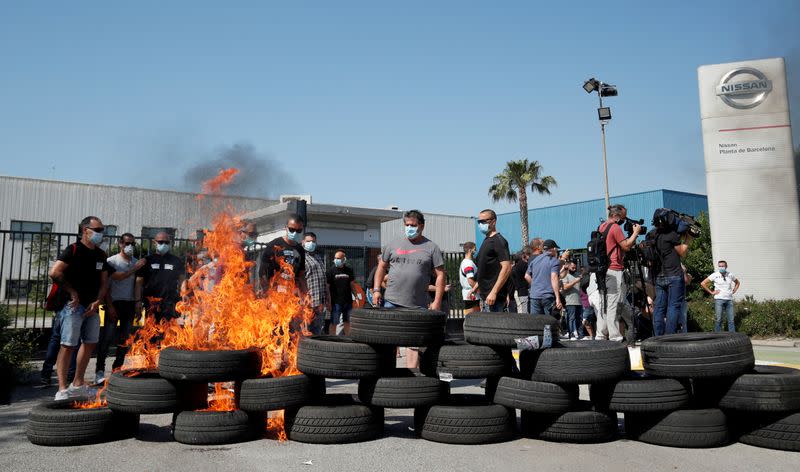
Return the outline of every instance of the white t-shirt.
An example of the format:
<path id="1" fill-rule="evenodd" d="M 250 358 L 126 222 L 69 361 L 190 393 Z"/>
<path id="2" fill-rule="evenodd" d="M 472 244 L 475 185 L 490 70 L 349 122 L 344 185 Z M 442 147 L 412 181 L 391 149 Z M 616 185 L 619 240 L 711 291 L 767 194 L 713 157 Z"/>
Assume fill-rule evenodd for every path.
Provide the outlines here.
<path id="1" fill-rule="evenodd" d="M 477 300 L 477 295 L 471 297 L 469 294 L 471 287 L 468 281 L 469 278 L 475 279 L 477 275 L 477 267 L 473 260 L 465 258 L 460 264 L 459 279 L 462 290 L 462 300 Z"/>
<path id="2" fill-rule="evenodd" d="M 715 272 L 708 277 L 708 280 L 714 283 L 714 289 L 719 291 L 720 293 L 714 296 L 715 299 L 724 300 L 733 300 L 733 291 L 735 287 L 736 278 L 734 274 L 728 272 L 723 276 L 720 272 Z"/>

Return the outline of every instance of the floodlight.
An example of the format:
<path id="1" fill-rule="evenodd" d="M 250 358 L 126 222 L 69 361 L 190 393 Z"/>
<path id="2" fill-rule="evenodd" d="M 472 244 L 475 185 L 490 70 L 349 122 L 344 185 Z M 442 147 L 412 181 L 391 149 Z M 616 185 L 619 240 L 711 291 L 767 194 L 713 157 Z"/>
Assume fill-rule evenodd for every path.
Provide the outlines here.
<path id="1" fill-rule="evenodd" d="M 585 82 L 583 86 L 584 90 L 588 93 L 590 93 L 594 91 L 599 88 L 600 83 L 595 78 L 591 78 Z"/>
<path id="2" fill-rule="evenodd" d="M 611 114 L 610 107 L 601 107 L 599 108 L 598 109 L 598 116 L 600 121 L 607 121 L 611 119 L 612 118 Z"/>
<path id="3" fill-rule="evenodd" d="M 600 95 L 603 97 L 618 96 L 618 92 L 617 88 L 613 85 L 607 84 L 602 84 L 599 91 Z"/>

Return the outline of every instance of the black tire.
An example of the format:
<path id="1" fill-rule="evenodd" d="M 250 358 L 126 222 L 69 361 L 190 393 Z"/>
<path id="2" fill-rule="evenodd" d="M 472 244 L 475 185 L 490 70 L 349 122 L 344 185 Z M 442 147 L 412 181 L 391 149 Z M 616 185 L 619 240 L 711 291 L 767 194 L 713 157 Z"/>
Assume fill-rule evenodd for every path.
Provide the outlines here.
<path id="1" fill-rule="evenodd" d="M 396 369 L 386 373 L 381 378 L 366 378 L 359 380 L 358 391 L 358 397 L 361 402 L 368 405 L 389 408 L 413 408 L 433 405 L 445 401 L 449 392 L 449 384 L 432 377 L 415 376 L 410 369 Z"/>
<path id="2" fill-rule="evenodd" d="M 698 380 L 694 382 L 694 394 L 702 404 L 713 405 L 723 409 L 746 412 L 789 412 L 800 411 L 800 370 L 777 366 L 755 366 L 753 370 L 734 379 L 728 379 L 709 381 Z"/>
<path id="3" fill-rule="evenodd" d="M 590 403 L 586 401 L 579 401 L 574 410 L 557 415 L 540 414 L 522 411 L 521 416 L 521 425 L 523 433 L 527 437 L 556 442 L 583 443 L 595 443 L 608 442 L 616 439 L 618 430 L 616 416 L 610 412 L 593 410 Z"/>
<path id="4" fill-rule="evenodd" d="M 185 444 L 204 445 L 232 444 L 247 441 L 255 438 L 259 432 L 265 430 L 265 423 L 262 415 L 252 414 L 239 410 L 231 411 L 184 411 L 177 414 L 175 418 L 173 434 L 175 441 Z"/>
<path id="5" fill-rule="evenodd" d="M 44 402 L 34 407 L 29 414 L 27 428 L 27 438 L 33 444 L 45 446 L 73 446 L 93 444 L 132 436 L 138 428 L 139 416 L 122 413 L 116 413 L 106 407 L 87 409 L 74 409 L 73 404 L 77 401 L 85 401 L 87 398 L 74 398 L 68 400 L 50 401 Z"/>
<path id="6" fill-rule="evenodd" d="M 755 364 L 752 345 L 748 336 L 741 333 L 682 333 L 650 338 L 642 342 L 641 350 L 644 369 L 649 375 L 674 378 L 713 378 L 737 376 L 751 371 Z"/>
<path id="7" fill-rule="evenodd" d="M 484 444 L 502 442 L 512 440 L 515 435 L 516 414 L 514 410 L 500 405 L 491 404 L 481 395 L 454 395 L 446 405 L 438 405 L 426 408 L 416 408 L 415 413 L 415 429 L 418 435 L 427 440 L 450 444 Z"/>
<path id="8" fill-rule="evenodd" d="M 170 347 L 162 350 L 159 355 L 158 368 L 159 374 L 166 379 L 181 381 L 208 382 L 218 382 L 242 380 L 259 376 L 261 365 L 261 356 L 258 349 L 198 351 L 179 349 Z"/>
<path id="9" fill-rule="evenodd" d="M 268 377 L 253 379 L 249 379 L 242 382 L 239 397 L 239 408 L 244 411 L 251 412 L 264 412 L 283 409 L 304 404 L 324 394 L 324 380 L 301 374 L 276 378 Z"/>
<path id="10" fill-rule="evenodd" d="M 800 412 L 791 414 L 775 414 L 761 415 L 757 418 L 746 420 L 743 425 L 744 432 L 739 438 L 739 442 L 754 446 L 779 450 L 800 452 Z"/>
<path id="11" fill-rule="evenodd" d="M 628 350 L 626 346 L 618 342 L 597 340 L 599 341 L 578 341 L 561 344 L 549 349 L 521 351 L 520 356 L 521 376 L 542 382 L 577 384 L 587 384 L 603 382 L 611 382 L 621 378 L 630 371 L 630 363 Z"/>
<path id="12" fill-rule="evenodd" d="M 386 356 L 382 350 L 367 344 L 357 342 L 348 337 L 321 335 L 301 338 L 299 345 L 297 358 L 298 369 L 305 374 L 330 378 L 353 379 L 380 376 Z"/>
<path id="13" fill-rule="evenodd" d="M 626 378 L 613 383 L 597 384 L 590 385 L 590 399 L 596 409 L 627 413 L 647 413 L 666 412 L 688 407 L 691 400 L 691 387 L 687 382 L 673 379 L 650 377 L 640 373 L 631 373 Z"/>
<path id="14" fill-rule="evenodd" d="M 513 358 L 509 349 L 486 346 L 481 346 L 466 344 L 451 344 L 440 346 L 430 347 L 421 352 L 420 371 L 426 375 L 436 377 L 447 372 L 457 379 L 472 379 L 506 375 L 510 374 Z"/>
<path id="15" fill-rule="evenodd" d="M 499 380 L 493 399 L 494 403 L 508 407 L 536 413 L 559 414 L 569 411 L 578 400 L 578 389 L 576 385 L 563 385 L 519 379 L 508 377 L 504 377 Z"/>
<path id="16" fill-rule="evenodd" d="M 288 439 L 304 443 L 323 444 L 341 444 L 367 441 L 379 438 L 383 433 L 384 412 L 382 408 L 372 407 L 357 402 L 352 395 L 338 394 L 327 395 L 316 404 L 287 409 L 285 417 L 285 429 Z"/>
<path id="17" fill-rule="evenodd" d="M 464 336 L 466 341 L 472 344 L 508 347 L 516 347 L 515 339 L 533 336 L 542 336 L 544 325 L 550 325 L 552 334 L 557 338 L 558 322 L 555 318 L 545 315 L 534 315 L 514 313 L 485 313 L 479 312 L 466 315 L 464 323 Z"/>
<path id="18" fill-rule="evenodd" d="M 354 309 L 351 313 L 350 319 L 351 325 L 349 336 L 356 341 L 374 344 L 397 346 L 426 346 L 444 343 L 447 314 L 439 311 L 401 308 L 391 309 L 378 309 Z"/>
<path id="19" fill-rule="evenodd" d="M 106 394 L 109 408 L 115 411 L 137 414 L 154 414 L 167 413 L 187 409 L 195 409 L 204 408 L 207 400 L 207 383 L 174 383 L 160 376 L 157 370 L 134 369 L 114 372 L 110 377 Z"/>
<path id="20" fill-rule="evenodd" d="M 625 430 L 628 438 L 656 445 L 685 448 L 706 448 L 721 447 L 730 443 L 731 436 L 728 428 L 726 415 L 722 410 L 713 409 L 686 409 L 678 410 L 664 414 L 643 414 L 625 413 Z"/>

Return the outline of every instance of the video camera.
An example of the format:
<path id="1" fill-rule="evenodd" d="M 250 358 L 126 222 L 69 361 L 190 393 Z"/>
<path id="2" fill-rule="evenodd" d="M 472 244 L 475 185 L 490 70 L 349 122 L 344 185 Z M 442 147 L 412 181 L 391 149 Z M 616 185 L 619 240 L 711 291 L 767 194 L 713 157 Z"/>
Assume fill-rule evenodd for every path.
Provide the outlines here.
<path id="1" fill-rule="evenodd" d="M 671 209 L 663 208 L 659 208 L 654 212 L 652 224 L 659 230 L 673 230 L 681 235 L 688 234 L 695 239 L 702 234 L 701 228 L 693 216 L 681 213 Z"/>
<path id="2" fill-rule="evenodd" d="M 636 220 L 626 217 L 624 223 L 623 227 L 626 233 L 630 236 L 633 232 L 633 224 L 637 224 L 641 226 L 641 230 L 640 234 L 643 235 L 647 233 L 647 228 L 644 224 L 644 220 L 642 219 Z"/>

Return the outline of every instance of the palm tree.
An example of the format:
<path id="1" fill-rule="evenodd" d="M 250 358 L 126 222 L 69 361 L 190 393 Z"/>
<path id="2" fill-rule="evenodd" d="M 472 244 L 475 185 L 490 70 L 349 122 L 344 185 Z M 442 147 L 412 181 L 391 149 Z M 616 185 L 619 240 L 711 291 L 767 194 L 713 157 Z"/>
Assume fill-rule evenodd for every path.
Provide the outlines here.
<path id="1" fill-rule="evenodd" d="M 553 176 L 542 176 L 542 167 L 538 161 L 529 162 L 527 158 L 522 160 L 514 160 L 507 162 L 504 171 L 494 177 L 493 184 L 488 191 L 489 195 L 495 203 L 504 200 L 511 202 L 519 201 L 522 238 L 523 246 L 529 244 L 528 223 L 528 200 L 527 191 L 528 185 L 534 193 L 550 195 L 550 188 L 558 185 Z"/>

